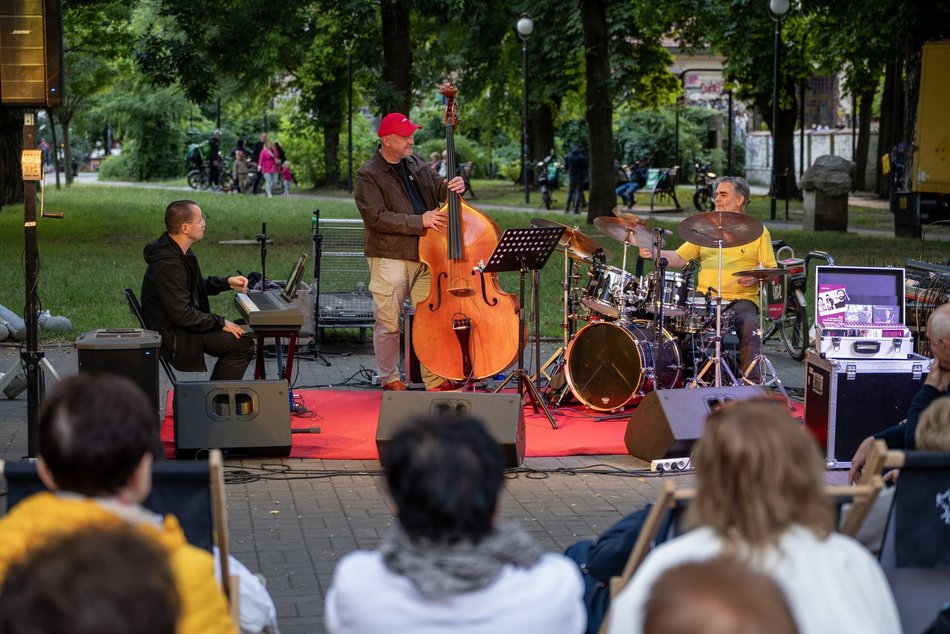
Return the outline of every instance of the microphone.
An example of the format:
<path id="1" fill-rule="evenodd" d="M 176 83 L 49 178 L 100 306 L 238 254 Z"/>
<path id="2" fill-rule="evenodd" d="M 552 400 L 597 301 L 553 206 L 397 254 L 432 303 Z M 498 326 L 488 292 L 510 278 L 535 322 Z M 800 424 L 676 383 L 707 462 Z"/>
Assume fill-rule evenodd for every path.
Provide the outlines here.
<path id="1" fill-rule="evenodd" d="M 655 231 L 661 235 L 673 235 L 674 231 L 670 230 L 660 227 L 654 227 L 654 231 Z"/>

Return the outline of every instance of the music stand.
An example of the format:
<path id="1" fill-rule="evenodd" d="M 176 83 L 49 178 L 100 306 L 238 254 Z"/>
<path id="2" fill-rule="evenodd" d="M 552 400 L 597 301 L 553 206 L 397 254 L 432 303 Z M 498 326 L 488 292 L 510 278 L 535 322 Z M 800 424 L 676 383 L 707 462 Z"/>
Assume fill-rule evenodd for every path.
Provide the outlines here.
<path id="1" fill-rule="evenodd" d="M 539 386 L 532 383 L 529 375 L 524 368 L 524 359 L 526 326 L 525 319 L 525 278 L 528 271 L 540 272 L 557 246 L 566 227 L 562 226 L 548 227 L 533 227 L 506 229 L 487 264 L 481 267 L 483 271 L 492 273 L 518 271 L 520 275 L 519 300 L 519 325 L 518 368 L 495 389 L 494 394 L 499 392 L 517 375 L 519 395 L 523 398 L 527 388 L 532 400 L 535 413 L 540 407 L 553 429 L 559 428 L 540 394 Z M 540 346 L 539 285 L 534 283 L 532 293 L 532 306 L 534 313 L 536 357 L 540 364 Z M 536 379 L 540 382 L 540 371 Z"/>

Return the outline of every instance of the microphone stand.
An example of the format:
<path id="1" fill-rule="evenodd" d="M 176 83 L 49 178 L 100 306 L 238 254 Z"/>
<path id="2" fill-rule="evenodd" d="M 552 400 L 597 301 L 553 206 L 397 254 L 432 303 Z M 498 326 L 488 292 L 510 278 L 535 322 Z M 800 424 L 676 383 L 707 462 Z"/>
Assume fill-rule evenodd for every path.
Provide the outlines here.
<path id="1" fill-rule="evenodd" d="M 256 239 L 260 244 L 261 274 L 261 291 L 266 290 L 266 266 L 267 248 L 266 246 L 268 239 L 266 231 L 266 222 L 262 224 L 261 233 L 256 236 Z"/>
<path id="2" fill-rule="evenodd" d="M 331 363 L 321 352 L 319 321 L 320 315 L 320 280 L 323 236 L 319 232 L 318 227 L 320 210 L 315 208 L 312 218 L 313 264 L 313 276 L 312 317 L 313 337 L 310 349 L 313 358 L 321 361 L 326 367 L 330 367 Z"/>

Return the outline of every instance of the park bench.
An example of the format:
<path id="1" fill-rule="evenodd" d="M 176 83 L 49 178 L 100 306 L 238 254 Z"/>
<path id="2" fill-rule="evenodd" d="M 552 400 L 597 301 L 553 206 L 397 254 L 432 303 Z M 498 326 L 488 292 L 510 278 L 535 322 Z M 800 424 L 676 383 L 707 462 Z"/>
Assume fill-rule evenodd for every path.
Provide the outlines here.
<path id="1" fill-rule="evenodd" d="M 654 206 L 658 203 L 666 202 L 666 205 L 672 205 L 675 211 L 679 211 L 682 209 L 678 201 L 676 194 L 676 187 L 678 183 L 678 174 L 679 166 L 674 166 L 670 168 L 650 168 L 648 171 L 647 184 L 637 193 L 650 191 L 650 209 L 652 213 Z"/>
<path id="2" fill-rule="evenodd" d="M 457 174 L 462 177 L 465 184 L 465 189 L 462 195 L 469 193 L 471 198 L 475 198 L 477 197 L 471 186 L 471 182 L 470 181 L 474 166 L 473 161 L 468 161 L 458 167 Z"/>

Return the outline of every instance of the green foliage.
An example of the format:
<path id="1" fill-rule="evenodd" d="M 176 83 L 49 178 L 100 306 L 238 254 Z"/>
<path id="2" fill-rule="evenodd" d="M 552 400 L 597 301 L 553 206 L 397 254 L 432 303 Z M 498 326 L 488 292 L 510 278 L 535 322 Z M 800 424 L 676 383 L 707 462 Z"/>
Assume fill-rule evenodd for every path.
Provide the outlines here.
<path id="1" fill-rule="evenodd" d="M 616 156 L 621 163 L 631 164 L 642 156 L 649 157 L 652 167 L 669 167 L 676 164 L 676 106 L 652 110 L 646 109 L 625 113 L 619 119 L 615 140 L 617 147 Z M 711 154 L 704 149 L 710 119 L 717 114 L 712 110 L 696 107 L 681 108 L 679 128 L 679 147 L 681 167 L 689 173 L 693 156 L 721 160 L 721 149 L 719 155 Z M 720 172 L 723 165 L 718 165 Z"/>

